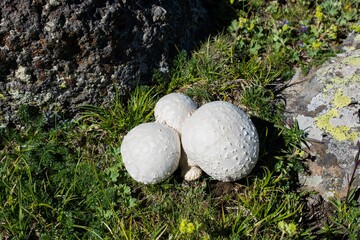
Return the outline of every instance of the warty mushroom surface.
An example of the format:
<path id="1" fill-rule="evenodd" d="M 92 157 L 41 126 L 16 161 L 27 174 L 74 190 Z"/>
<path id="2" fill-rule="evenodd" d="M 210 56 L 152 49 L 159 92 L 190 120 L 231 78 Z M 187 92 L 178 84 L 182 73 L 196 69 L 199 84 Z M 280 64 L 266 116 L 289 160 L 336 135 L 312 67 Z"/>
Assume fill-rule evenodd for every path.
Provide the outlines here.
<path id="1" fill-rule="evenodd" d="M 215 179 L 226 182 L 238 180 L 248 175 L 254 167 L 258 159 L 259 149 L 259 141 L 257 132 L 255 126 L 245 112 L 230 103 L 222 101 L 214 101 L 206 104 L 202 106 L 192 114 L 185 123 L 183 127 L 182 138 L 182 146 L 188 158 L 199 166 L 202 170 Z"/>
<path id="2" fill-rule="evenodd" d="M 122 160 L 126 169 L 132 178 L 139 182 L 146 184 L 151 184 L 160 182 L 173 174 L 178 167 L 181 154 L 181 147 L 179 135 L 175 130 L 165 125 L 155 122 L 151 123 L 144 123 L 137 126 L 130 131 L 124 138 L 121 147 Z"/>
<path id="3" fill-rule="evenodd" d="M 170 93 L 161 98 L 155 105 L 154 113 L 156 121 L 171 127 L 177 131 L 181 134 L 182 126 L 186 119 L 191 116 L 191 114 L 199 107 L 191 98 L 186 95 L 179 93 Z"/>

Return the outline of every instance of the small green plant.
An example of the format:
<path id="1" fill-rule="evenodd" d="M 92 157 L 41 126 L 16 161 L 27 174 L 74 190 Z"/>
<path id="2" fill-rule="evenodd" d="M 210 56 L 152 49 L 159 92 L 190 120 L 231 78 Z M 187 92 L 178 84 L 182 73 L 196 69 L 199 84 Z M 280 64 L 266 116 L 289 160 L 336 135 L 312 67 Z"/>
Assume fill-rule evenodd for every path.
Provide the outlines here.
<path id="1" fill-rule="evenodd" d="M 230 224 L 232 231 L 231 236 L 235 237 L 235 236 L 253 239 L 259 238 L 266 239 L 274 239 L 283 237 L 284 231 L 289 235 L 300 237 L 300 227 L 298 223 L 302 209 L 301 196 L 288 192 L 278 185 L 281 181 L 281 176 L 275 177 L 277 176 L 272 175 L 268 169 L 264 169 L 264 174 L 262 178 L 258 178 L 249 186 L 244 188 L 244 191 L 238 195 L 238 204 L 236 217 L 234 222 L 224 215 L 222 224 Z M 287 232 L 279 226 L 285 225 L 287 221 L 293 221 L 291 224 L 291 232 Z"/>
<path id="2" fill-rule="evenodd" d="M 293 223 L 286 223 L 285 221 L 281 221 L 279 222 L 278 223 L 278 227 L 281 231 L 282 233 L 280 239 L 283 239 L 286 235 L 290 237 L 291 237 L 297 234 L 297 225 Z"/>
<path id="3" fill-rule="evenodd" d="M 274 171 L 282 174 L 288 177 L 288 180 L 284 183 L 284 187 L 297 188 L 299 184 L 297 177 L 297 173 L 304 171 L 305 167 L 303 161 L 306 157 L 306 153 L 302 148 L 307 145 L 305 136 L 305 132 L 299 128 L 297 121 L 285 120 L 282 125 L 276 125 L 280 131 L 285 141 L 284 146 L 288 146 L 282 150 L 283 155 L 274 157 L 277 159 L 276 163 L 274 167 Z"/>
<path id="4" fill-rule="evenodd" d="M 326 223 L 318 233 L 324 236 L 323 240 L 324 239 L 330 239 L 334 236 L 353 240 L 357 240 L 359 238 L 360 228 L 360 207 L 359 203 L 355 200 L 355 191 L 351 191 L 349 195 L 347 200 L 343 201 L 339 199 L 331 199 L 330 203 L 333 207 L 332 213 L 330 213 Z"/>
<path id="5" fill-rule="evenodd" d="M 126 102 L 125 99 L 121 99 L 121 97 L 117 92 L 114 104 L 109 107 L 102 107 L 87 105 L 80 107 L 81 113 L 80 119 L 86 120 L 90 122 L 90 128 L 99 131 L 101 135 L 108 134 L 110 135 L 111 142 L 113 142 L 120 139 L 122 135 L 134 127 L 142 123 L 149 121 L 153 118 L 153 111 L 156 101 L 157 96 L 154 92 L 154 88 L 151 88 L 138 86 L 132 93 Z"/>
<path id="6" fill-rule="evenodd" d="M 186 219 L 181 219 L 179 226 L 179 230 L 181 235 L 182 235 L 186 238 L 190 237 L 196 230 L 200 227 L 198 222 L 192 223 L 194 222 L 191 222 Z"/>
<path id="7" fill-rule="evenodd" d="M 314 8 L 310 8 L 307 1 L 288 2 L 286 8 L 280 5 L 278 1 L 272 1 L 266 4 L 265 12 L 260 8 L 256 8 L 244 1 L 237 1 L 244 6 L 239 12 L 239 18 L 233 21 L 229 28 L 230 32 L 237 41 L 237 47 L 240 51 L 244 51 L 251 55 L 267 56 L 271 51 L 282 52 L 289 56 L 283 59 L 292 63 L 308 64 L 309 60 L 318 58 L 331 50 L 331 46 L 338 43 L 339 39 L 339 35 L 341 31 L 338 27 L 356 29 L 353 24 L 358 20 L 357 14 L 359 6 L 359 1 L 335 0 L 326 0 Z"/>

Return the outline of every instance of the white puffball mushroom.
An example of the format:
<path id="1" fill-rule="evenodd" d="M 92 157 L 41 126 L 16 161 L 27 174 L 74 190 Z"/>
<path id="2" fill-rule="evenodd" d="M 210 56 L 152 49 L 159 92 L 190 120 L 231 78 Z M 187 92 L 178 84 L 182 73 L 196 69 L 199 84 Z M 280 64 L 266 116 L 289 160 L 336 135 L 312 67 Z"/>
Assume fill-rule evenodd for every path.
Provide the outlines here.
<path id="1" fill-rule="evenodd" d="M 164 96 L 156 103 L 154 111 L 155 119 L 156 121 L 166 125 L 176 130 L 181 136 L 182 128 L 184 123 L 199 106 L 189 97 L 183 94 L 179 93 L 171 93 Z M 197 179 L 201 176 L 202 172 L 200 168 L 194 163 L 188 160 L 185 153 L 182 151 L 180 162 L 181 174 L 186 181 L 193 181 Z"/>
<path id="2" fill-rule="evenodd" d="M 137 126 L 130 131 L 128 133 L 124 138 L 121 147 L 122 160 L 126 169 L 132 178 L 139 182 L 146 184 L 150 184 L 157 183 L 165 179 L 175 172 L 178 167 L 181 154 L 181 147 L 179 135 L 175 130 L 165 125 L 155 122 L 151 123 L 144 123 Z"/>
<path id="3" fill-rule="evenodd" d="M 191 115 L 198 107 L 196 103 L 189 97 L 183 94 L 179 93 L 171 93 L 164 96 L 156 103 L 154 111 L 155 119 L 156 121 L 171 127 L 177 131 L 181 134 L 182 126 L 186 119 L 191 116 Z"/>
<path id="4" fill-rule="evenodd" d="M 256 129 L 249 117 L 242 110 L 228 102 L 217 101 L 208 103 L 202 106 L 196 111 L 192 115 L 185 123 L 183 127 L 182 138 L 182 146 L 189 159 L 197 164 L 202 170 L 215 179 L 226 182 L 238 180 L 248 175 L 255 165 L 258 159 L 259 149 L 259 141 Z"/>

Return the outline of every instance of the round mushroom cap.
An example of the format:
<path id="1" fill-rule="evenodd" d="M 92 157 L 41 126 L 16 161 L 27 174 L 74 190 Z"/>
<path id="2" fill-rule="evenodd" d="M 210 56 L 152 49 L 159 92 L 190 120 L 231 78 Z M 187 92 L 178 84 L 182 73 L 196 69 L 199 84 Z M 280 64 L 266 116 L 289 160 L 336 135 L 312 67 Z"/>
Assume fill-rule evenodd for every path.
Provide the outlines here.
<path id="1" fill-rule="evenodd" d="M 171 127 L 180 133 L 184 122 L 198 107 L 196 103 L 189 97 L 183 94 L 179 93 L 172 93 L 167 95 L 166 95 L 159 100 L 156 104 L 154 111 L 156 121 L 167 125 Z"/>
<path id="2" fill-rule="evenodd" d="M 216 180 L 225 181 L 236 181 L 248 175 L 255 165 L 258 159 L 259 149 L 259 141 L 256 129 L 249 117 L 242 110 L 228 102 L 218 101 L 208 103 L 202 106 L 196 111 L 192 115 L 185 123 L 183 127 L 182 137 L 181 139 L 183 148 L 190 160 L 194 162 L 205 172 Z"/>
<path id="3" fill-rule="evenodd" d="M 132 129 L 124 138 L 121 147 L 122 160 L 131 177 L 137 181 L 146 184 L 150 184 L 157 183 L 165 179 L 175 172 L 179 164 L 181 152 L 181 147 L 179 135 L 176 131 L 169 127 L 154 121 L 153 123 L 147 123 L 141 124 Z"/>

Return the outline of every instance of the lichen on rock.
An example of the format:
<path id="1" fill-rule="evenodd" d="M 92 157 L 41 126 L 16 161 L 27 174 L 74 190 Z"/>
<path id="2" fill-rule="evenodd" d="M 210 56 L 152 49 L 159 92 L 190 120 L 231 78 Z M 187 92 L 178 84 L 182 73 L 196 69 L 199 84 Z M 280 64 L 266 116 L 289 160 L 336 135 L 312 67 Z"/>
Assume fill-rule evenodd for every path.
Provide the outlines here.
<path id="1" fill-rule="evenodd" d="M 356 153 L 356 142 L 360 140 L 360 118 L 359 114 L 360 106 L 360 93 L 359 89 L 360 77 L 360 49 L 356 49 L 360 44 L 354 43 L 354 50 L 345 49 L 346 51 L 329 60 L 317 69 L 314 70 L 308 75 L 291 81 L 296 84 L 284 91 L 288 102 L 286 108 L 289 113 L 289 117 L 295 118 L 298 122 L 300 128 L 304 130 L 308 138 L 308 144 L 311 148 L 306 150 L 315 158 L 315 161 L 307 161 L 311 175 L 301 174 L 299 176 L 305 187 L 309 189 L 318 191 L 326 199 L 333 196 L 344 197 L 346 193 L 349 174 L 352 172 L 354 165 L 353 159 Z M 357 174 L 354 186 L 359 187 L 360 183 L 359 174 Z M 353 41 L 359 41 L 356 37 L 352 37 Z"/>
<path id="2" fill-rule="evenodd" d="M 351 103 L 351 98 L 350 98 L 345 95 L 344 96 L 343 90 L 339 89 L 338 89 L 335 94 L 333 102 L 336 108 L 341 108 L 347 106 Z"/>
<path id="3" fill-rule="evenodd" d="M 338 89 L 335 93 L 332 103 L 327 103 L 330 105 L 334 105 L 334 107 L 327 111 L 325 113 L 314 118 L 315 122 L 315 126 L 329 134 L 335 139 L 339 141 L 344 141 L 348 140 L 354 143 L 360 136 L 360 132 L 357 131 L 351 128 L 357 120 L 353 120 L 353 123 L 346 125 L 340 124 L 342 125 L 336 125 L 332 123 L 332 120 L 345 116 L 352 119 L 352 113 L 340 114 L 346 112 L 341 109 L 351 104 L 352 100 L 344 94 L 342 89 Z M 341 123 L 345 121 L 340 120 Z"/>
<path id="4" fill-rule="evenodd" d="M 339 141 L 344 141 L 348 140 L 352 141 L 352 142 L 356 140 L 360 137 L 360 133 L 358 132 L 352 132 L 350 127 L 345 125 L 336 126 L 331 123 L 332 119 L 340 117 L 338 110 L 335 108 L 333 108 L 324 114 L 319 116 L 320 117 L 315 117 L 315 125 L 320 129 L 331 135 L 333 138 Z"/>

